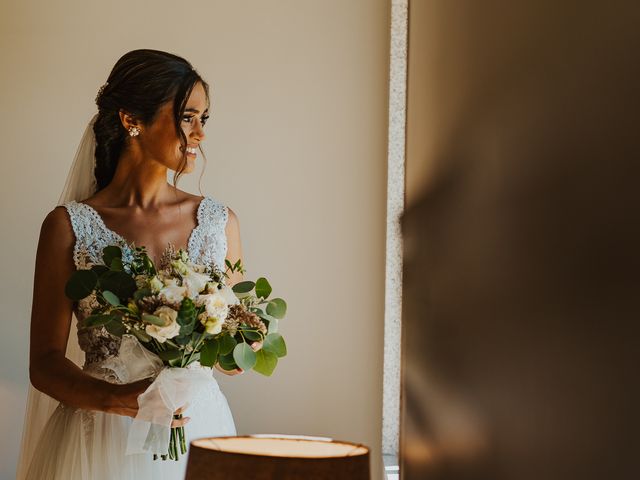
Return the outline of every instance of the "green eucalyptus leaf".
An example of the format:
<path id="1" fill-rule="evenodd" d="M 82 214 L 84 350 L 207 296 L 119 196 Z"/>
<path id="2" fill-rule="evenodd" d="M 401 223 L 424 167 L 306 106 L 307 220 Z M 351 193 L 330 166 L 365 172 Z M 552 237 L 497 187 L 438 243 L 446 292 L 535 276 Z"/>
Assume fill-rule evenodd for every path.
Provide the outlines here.
<path id="1" fill-rule="evenodd" d="M 147 343 L 151 341 L 152 337 L 145 332 L 144 330 L 132 329 L 129 331 L 142 342 Z"/>
<path id="2" fill-rule="evenodd" d="M 235 284 L 232 288 L 233 292 L 242 294 L 251 292 L 255 287 L 255 283 L 251 281 L 243 281 Z"/>
<path id="3" fill-rule="evenodd" d="M 113 320 L 108 322 L 104 325 L 107 331 L 111 334 L 118 337 L 122 337 L 126 332 L 126 330 L 122 322 L 118 320 Z"/>
<path id="4" fill-rule="evenodd" d="M 218 362 L 221 368 L 225 370 L 230 371 L 234 370 L 238 368 L 238 366 L 235 361 L 233 354 L 233 351 L 225 355 L 220 355 Z"/>
<path id="5" fill-rule="evenodd" d="M 182 361 L 182 357 L 177 358 L 173 359 L 172 359 L 167 362 L 170 366 L 175 367 L 181 367 Z"/>
<path id="6" fill-rule="evenodd" d="M 276 323 L 278 319 L 273 316 L 266 313 L 260 312 L 255 312 L 260 318 L 269 322 L 276 321 Z"/>
<path id="7" fill-rule="evenodd" d="M 143 263 L 145 271 L 149 273 L 148 274 L 152 275 L 156 274 L 156 270 L 155 266 L 153 262 L 148 255 L 144 254 L 146 255 L 143 258 Z"/>
<path id="8" fill-rule="evenodd" d="M 233 351 L 233 357 L 237 365 L 244 370 L 249 370 L 253 368 L 256 363 L 256 354 L 248 344 L 244 342 L 240 342 L 242 343 L 237 344 Z"/>
<path id="9" fill-rule="evenodd" d="M 150 296 L 151 296 L 153 292 L 148 288 L 142 288 L 138 290 L 133 294 L 133 296 L 134 300 L 138 301 L 145 297 Z"/>
<path id="10" fill-rule="evenodd" d="M 275 298 L 270 301 L 267 305 L 266 310 L 267 314 L 279 319 L 283 319 L 286 314 L 287 307 L 286 303 L 283 299 L 279 298 Z"/>
<path id="11" fill-rule="evenodd" d="M 112 314 L 94 314 L 96 315 L 91 315 L 87 317 L 84 321 L 84 325 L 87 327 L 94 327 L 104 325 L 109 322 L 116 319 L 117 316 Z"/>
<path id="12" fill-rule="evenodd" d="M 264 343 L 262 349 L 272 352 L 279 357 L 284 357 L 287 353 L 286 345 L 284 340 L 282 336 L 278 333 L 269 333 L 265 338 Z"/>
<path id="13" fill-rule="evenodd" d="M 163 361 L 168 362 L 174 360 L 183 358 L 182 357 L 182 352 L 181 350 L 173 349 L 167 349 L 169 350 L 162 351 L 157 354 Z"/>
<path id="14" fill-rule="evenodd" d="M 188 337 L 193 333 L 194 329 L 194 325 L 195 324 L 191 323 L 189 324 L 180 326 L 180 330 L 179 335 Z"/>
<path id="15" fill-rule="evenodd" d="M 108 290 L 106 290 L 102 292 L 103 296 L 108 303 L 114 306 L 116 306 L 120 305 L 120 301 L 118 297 L 112 292 Z"/>
<path id="16" fill-rule="evenodd" d="M 124 269 L 122 261 L 122 259 L 118 257 L 114 258 L 113 258 L 110 264 L 110 269 L 113 271 L 123 271 Z"/>
<path id="17" fill-rule="evenodd" d="M 205 341 L 200 352 L 200 361 L 201 365 L 210 367 L 214 366 L 217 362 L 219 351 L 219 343 L 217 339 L 212 338 Z"/>
<path id="18" fill-rule="evenodd" d="M 93 271 L 99 276 L 107 271 L 109 271 L 109 269 L 107 266 L 99 264 L 96 264 L 92 266 L 91 269 Z"/>
<path id="19" fill-rule="evenodd" d="M 104 264 L 108 266 L 112 265 L 112 261 L 116 258 L 122 258 L 122 252 L 120 248 L 116 246 L 111 245 L 104 248 L 103 251 L 103 260 Z"/>
<path id="20" fill-rule="evenodd" d="M 98 275 L 92 270 L 77 270 L 70 277 L 65 286 L 65 293 L 71 300 L 78 301 L 90 295 L 96 287 L 98 283 Z"/>
<path id="21" fill-rule="evenodd" d="M 278 332 L 279 325 L 279 321 L 278 320 L 274 318 L 273 320 L 269 321 L 268 326 L 268 330 L 267 335 Z"/>
<path id="22" fill-rule="evenodd" d="M 259 333 L 254 330 L 246 330 L 242 327 L 241 330 L 243 334 L 247 339 L 255 341 L 263 340 L 263 336 Z"/>
<path id="23" fill-rule="evenodd" d="M 204 334 L 196 331 L 194 331 L 191 336 L 191 343 L 194 345 L 196 345 L 200 340 Z"/>
<path id="24" fill-rule="evenodd" d="M 165 321 L 161 318 L 157 316 L 149 314 L 143 314 L 141 318 L 144 322 L 152 324 L 157 326 L 162 327 L 166 326 Z"/>
<path id="25" fill-rule="evenodd" d="M 257 358 L 255 366 L 253 367 L 255 371 L 263 375 L 267 376 L 271 376 L 277 365 L 278 361 L 278 357 L 274 352 L 266 351 L 262 349 L 255 353 Z"/>
<path id="26" fill-rule="evenodd" d="M 220 355 L 227 355 L 231 353 L 237 344 L 237 341 L 232 337 L 228 335 L 225 335 L 219 339 L 220 343 Z"/>
<path id="27" fill-rule="evenodd" d="M 112 292 L 125 301 L 132 297 L 137 288 L 135 281 L 130 275 L 125 272 L 109 271 L 101 275 L 98 282 L 100 287 L 103 291 L 108 290 Z"/>
<path id="28" fill-rule="evenodd" d="M 255 289 L 257 297 L 266 298 L 271 294 L 272 288 L 267 279 L 261 276 L 256 282 Z"/>

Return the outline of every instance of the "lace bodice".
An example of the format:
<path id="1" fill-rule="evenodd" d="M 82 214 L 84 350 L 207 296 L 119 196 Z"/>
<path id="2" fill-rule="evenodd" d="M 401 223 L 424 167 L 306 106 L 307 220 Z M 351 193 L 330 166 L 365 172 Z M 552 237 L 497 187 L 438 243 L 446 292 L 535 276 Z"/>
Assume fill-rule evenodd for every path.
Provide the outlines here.
<path id="1" fill-rule="evenodd" d="M 121 247 L 125 261 L 132 255 L 132 247 L 122 236 L 108 228 L 96 210 L 84 203 L 70 201 L 64 205 L 69 215 L 75 238 L 73 254 L 74 263 L 77 269 L 88 269 L 97 264 L 102 264 L 102 249 L 109 245 L 117 245 Z M 227 248 L 225 229 L 228 218 L 228 208 L 211 197 L 205 196 L 199 204 L 197 212 L 197 223 L 189 237 L 187 248 L 190 259 L 196 263 L 216 266 L 224 271 Z M 74 310 L 78 323 L 78 340 L 80 347 L 85 353 L 85 369 L 91 370 L 91 366 L 117 354 L 120 344 L 120 338 L 112 335 L 103 327 L 83 328 L 81 323 L 97 304 L 94 294 L 78 302 Z M 102 372 L 93 372 L 102 376 Z"/>

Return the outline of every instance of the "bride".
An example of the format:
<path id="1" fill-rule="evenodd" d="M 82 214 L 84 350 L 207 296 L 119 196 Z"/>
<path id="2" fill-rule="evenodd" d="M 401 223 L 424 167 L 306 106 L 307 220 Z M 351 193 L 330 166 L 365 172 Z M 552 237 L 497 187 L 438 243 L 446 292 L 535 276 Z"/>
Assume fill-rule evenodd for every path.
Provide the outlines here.
<path id="1" fill-rule="evenodd" d="M 154 461 L 152 455 L 126 453 L 128 430 L 138 410 L 138 397 L 151 385 L 152 377 L 128 384 L 110 366 L 109 360 L 117 357 L 120 339 L 109 334 L 103 327 L 87 329 L 81 323 L 92 308 L 83 301 L 74 303 L 65 296 L 65 284 L 75 269 L 86 269 L 101 261 L 101 252 L 105 245 L 118 244 L 125 250 L 142 244 L 157 265 L 169 244 L 186 249 L 194 263 L 213 263 L 225 270 L 225 258 L 234 263 L 242 257 L 238 219 L 233 211 L 213 198 L 192 195 L 175 188 L 180 174 L 193 172 L 209 109 L 208 85 L 184 58 L 156 50 L 134 50 L 119 58 L 96 98 L 98 112 L 85 131 L 60 202 L 43 220 L 37 252 L 32 307 L 29 373 L 32 386 L 26 416 L 18 478 L 43 480 L 184 479 L 186 454 L 178 461 Z M 174 420 L 172 426 L 185 425 L 187 439 L 205 436 L 236 435 L 235 425 L 226 400 L 209 368 L 210 383 L 175 413 L 185 412 L 184 419 Z M 243 279 L 238 271 L 228 278 L 231 285 Z M 167 169 L 175 171 L 173 184 L 167 183 Z M 218 370 L 230 376 L 243 370 L 226 371 L 216 364 Z M 84 362 L 76 354 L 84 352 Z M 78 320 L 73 328 L 72 316 Z"/>

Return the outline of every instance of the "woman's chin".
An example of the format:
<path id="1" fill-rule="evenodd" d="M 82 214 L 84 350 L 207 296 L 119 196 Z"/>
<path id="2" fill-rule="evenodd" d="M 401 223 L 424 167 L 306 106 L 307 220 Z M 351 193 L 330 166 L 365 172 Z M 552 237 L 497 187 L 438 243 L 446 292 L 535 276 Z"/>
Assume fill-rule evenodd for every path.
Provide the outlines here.
<path id="1" fill-rule="evenodd" d="M 195 170 L 196 164 L 195 159 L 189 158 L 188 157 L 186 164 L 184 164 L 184 167 L 181 173 L 182 174 L 187 174 L 191 173 Z M 177 172 L 179 168 L 179 164 L 172 168 L 170 169 L 174 171 L 175 172 Z"/>

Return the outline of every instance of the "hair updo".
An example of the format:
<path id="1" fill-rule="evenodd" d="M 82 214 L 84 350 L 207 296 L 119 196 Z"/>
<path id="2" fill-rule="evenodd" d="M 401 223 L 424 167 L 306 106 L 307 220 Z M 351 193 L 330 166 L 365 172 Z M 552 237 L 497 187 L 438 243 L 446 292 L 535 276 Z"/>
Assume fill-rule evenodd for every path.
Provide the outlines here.
<path id="1" fill-rule="evenodd" d="M 208 98 L 210 88 L 188 61 L 181 57 L 162 51 L 147 49 L 138 49 L 126 53 L 115 64 L 105 84 L 100 90 L 96 98 L 98 114 L 93 127 L 96 141 L 95 155 L 96 159 L 95 174 L 98 190 L 103 189 L 111 182 L 124 147 L 128 133 L 122 124 L 119 114 L 121 109 L 135 117 L 144 125 L 152 123 L 160 107 L 167 102 L 173 100 L 174 124 L 183 146 L 187 146 L 187 140 L 181 126 L 181 121 L 189 95 L 197 82 L 201 82 Z M 186 149 L 183 149 L 183 157 L 179 168 L 174 176 L 174 185 L 186 166 Z"/>

